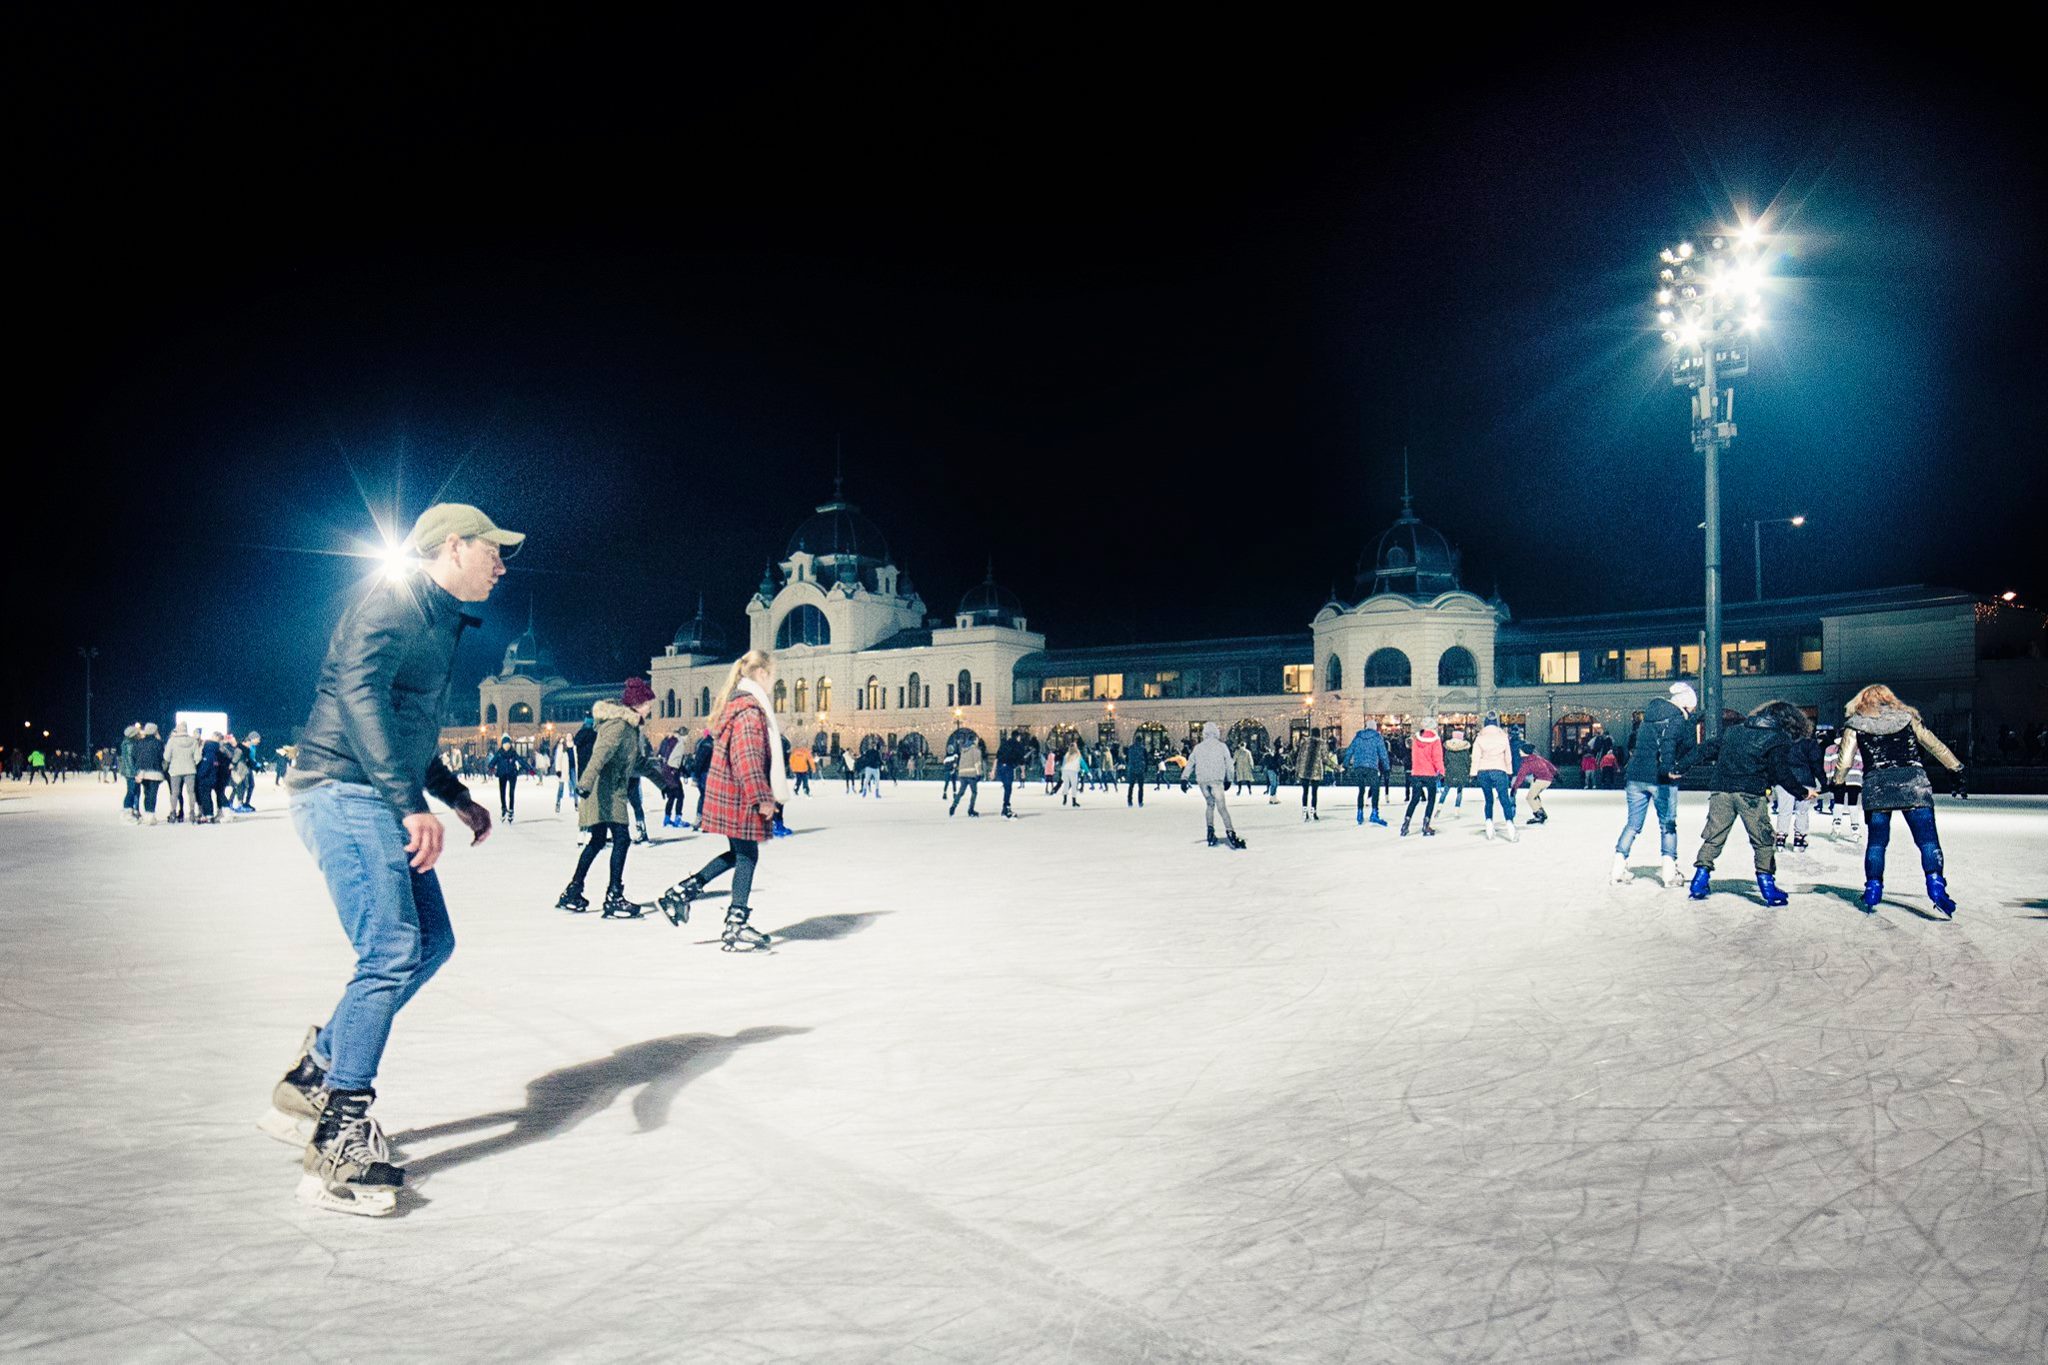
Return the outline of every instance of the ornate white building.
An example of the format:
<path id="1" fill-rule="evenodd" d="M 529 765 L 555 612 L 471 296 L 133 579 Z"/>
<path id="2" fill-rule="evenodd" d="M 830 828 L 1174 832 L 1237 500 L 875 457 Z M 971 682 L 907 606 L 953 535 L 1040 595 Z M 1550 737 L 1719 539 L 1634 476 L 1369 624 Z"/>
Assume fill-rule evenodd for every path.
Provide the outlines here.
<path id="1" fill-rule="evenodd" d="M 1397 730 L 1426 715 L 1473 723 L 1489 709 L 1567 752 L 1596 721 L 1619 735 L 1670 680 L 1699 673 L 1699 609 L 1516 621 L 1499 598 L 1483 599 L 1461 585 L 1459 551 L 1416 514 L 1405 488 L 1401 515 L 1359 558 L 1353 601 L 1332 597 L 1300 631 L 1268 636 L 1053 650 L 1029 626 L 1022 605 L 989 574 L 945 618 L 931 613 L 878 528 L 836 492 L 798 527 L 746 606 L 749 647 L 772 649 L 779 661 L 773 701 L 787 737 L 822 752 L 881 745 L 902 755 L 938 752 L 962 729 L 989 741 L 1015 727 L 1058 744 L 1075 737 L 1178 745 L 1211 721 L 1261 746 L 1314 726 L 1344 736 L 1367 724 Z M 1916 587 L 1732 605 L 1725 612 L 1723 663 L 1725 705 L 1736 712 L 1779 696 L 1831 720 L 1863 682 L 1890 681 L 1951 735 L 1986 729 L 1979 698 L 2024 724 L 2028 707 L 2042 712 L 2042 617 L 1958 591 Z M 572 731 L 594 700 L 617 695 L 618 682 L 573 687 L 547 664 L 531 621 L 480 689 L 479 726 L 449 730 L 450 743 L 543 740 Z M 700 731 L 735 654 L 698 599 L 696 615 L 648 667 L 659 708 L 649 732 Z"/>

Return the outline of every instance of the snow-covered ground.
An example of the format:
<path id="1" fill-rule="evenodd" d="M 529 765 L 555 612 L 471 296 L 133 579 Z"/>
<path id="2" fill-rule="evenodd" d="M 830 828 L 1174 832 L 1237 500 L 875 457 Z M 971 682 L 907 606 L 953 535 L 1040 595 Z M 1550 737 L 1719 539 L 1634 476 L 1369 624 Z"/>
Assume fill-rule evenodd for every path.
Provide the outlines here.
<path id="1" fill-rule="evenodd" d="M 351 962 L 323 890 L 266 780 L 256 816 L 216 828 L 123 826 L 112 786 L 0 787 L 0 1356 L 98 1361 L 479 1359 L 759 1361 L 2040 1360 L 2048 1332 L 2048 802 L 1984 799 L 1940 807 L 1959 917 L 1931 916 L 1904 830 L 1893 848 L 1893 897 L 1874 918 L 1856 911 L 1860 849 L 1827 841 L 1783 866 L 1789 909 L 1760 908 L 1738 831 L 1709 902 L 1605 879 L 1620 796 L 1564 792 L 1519 845 L 1485 843 L 1471 796 L 1434 841 L 1354 825 L 1344 791 L 1305 827 L 1291 793 L 1236 805 L 1249 852 L 1203 848 L 1199 799 L 1163 791 L 1142 814 L 1100 795 L 1075 812 L 1029 788 L 1020 821 L 946 819 L 934 786 L 903 786 L 865 803 L 825 783 L 764 855 L 755 923 L 784 937 L 770 954 L 720 953 L 715 896 L 688 926 L 564 916 L 550 908 L 575 853 L 571 819 L 528 783 L 525 819 L 442 863 L 461 947 L 398 1022 L 377 1108 L 412 1165 L 402 1214 L 369 1221 L 295 1204 L 296 1155 L 253 1128 L 305 1025 L 330 1008 Z M 723 844 L 672 832 L 631 856 L 628 890 L 646 900 Z M 1689 860 L 1705 799 L 1687 795 L 1679 824 Z M 1636 847 L 1646 879 L 1656 858 L 1654 829 Z"/>

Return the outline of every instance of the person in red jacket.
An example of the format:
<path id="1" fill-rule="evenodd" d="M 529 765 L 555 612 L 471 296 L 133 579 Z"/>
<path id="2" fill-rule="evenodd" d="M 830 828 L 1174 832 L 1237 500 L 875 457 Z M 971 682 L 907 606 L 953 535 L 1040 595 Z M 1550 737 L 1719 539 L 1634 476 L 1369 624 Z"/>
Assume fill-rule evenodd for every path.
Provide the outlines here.
<path id="1" fill-rule="evenodd" d="M 1511 791 L 1528 782 L 1528 803 L 1531 813 L 1529 824 L 1547 823 L 1547 814 L 1541 802 L 1542 793 L 1557 779 L 1558 771 L 1554 765 L 1535 751 L 1531 750 L 1524 754 L 1510 784 Z"/>
<path id="2" fill-rule="evenodd" d="M 764 949 L 770 937 L 749 926 L 749 896 L 762 842 L 771 838 L 778 804 L 790 799 L 789 781 L 784 766 L 783 745 L 769 700 L 774 674 L 774 658 L 765 650 L 750 650 L 734 663 L 715 707 L 714 744 L 697 826 L 702 832 L 727 836 L 730 848 L 660 897 L 661 908 L 677 927 L 688 919 L 689 905 L 711 881 L 731 870 L 735 875 L 721 943 L 727 951 Z"/>
<path id="3" fill-rule="evenodd" d="M 1445 771 L 1444 750 L 1439 733 L 1432 724 L 1425 722 L 1417 732 L 1409 754 L 1410 795 L 1399 834 L 1408 835 L 1417 804 L 1426 801 L 1422 830 L 1423 836 L 1433 836 L 1435 832 L 1432 825 L 1437 791 Z"/>

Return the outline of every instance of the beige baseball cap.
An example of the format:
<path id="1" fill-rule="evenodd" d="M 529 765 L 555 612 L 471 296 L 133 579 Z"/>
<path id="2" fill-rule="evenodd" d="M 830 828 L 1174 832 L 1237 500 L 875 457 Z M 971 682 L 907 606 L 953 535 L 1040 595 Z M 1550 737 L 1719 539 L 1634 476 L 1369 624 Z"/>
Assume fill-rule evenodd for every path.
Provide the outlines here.
<path id="1" fill-rule="evenodd" d="M 432 505 L 419 516 L 408 538 L 408 545 L 417 553 L 431 553 L 450 533 L 466 539 L 480 538 L 499 546 L 502 558 L 511 558 L 526 539 L 525 534 L 499 528 L 477 507 L 456 502 Z"/>

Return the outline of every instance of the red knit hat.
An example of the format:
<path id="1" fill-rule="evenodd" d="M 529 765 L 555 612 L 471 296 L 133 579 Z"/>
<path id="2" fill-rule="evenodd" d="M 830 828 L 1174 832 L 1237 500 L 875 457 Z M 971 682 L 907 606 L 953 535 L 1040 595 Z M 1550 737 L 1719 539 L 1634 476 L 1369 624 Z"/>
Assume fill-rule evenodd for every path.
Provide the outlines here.
<path id="1" fill-rule="evenodd" d="M 641 677 L 635 676 L 626 680 L 621 700 L 623 705 L 629 708 L 635 708 L 651 702 L 655 699 L 655 695 L 648 681 Z"/>

